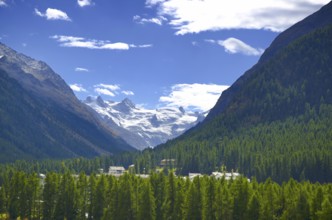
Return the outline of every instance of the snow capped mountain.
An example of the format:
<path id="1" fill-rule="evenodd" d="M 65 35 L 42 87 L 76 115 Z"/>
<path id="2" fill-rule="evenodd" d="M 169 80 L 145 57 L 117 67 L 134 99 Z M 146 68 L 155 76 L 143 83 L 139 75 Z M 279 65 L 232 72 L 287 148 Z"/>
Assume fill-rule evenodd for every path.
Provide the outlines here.
<path id="1" fill-rule="evenodd" d="M 186 112 L 183 108 L 167 107 L 152 110 L 136 107 L 134 103 L 126 97 L 122 102 L 104 101 L 99 95 L 97 98 L 89 97 L 83 102 L 95 110 L 107 124 L 109 126 L 131 145 L 139 149 L 143 149 L 147 147 L 152 147 L 165 142 L 178 136 L 201 121 L 205 118 L 206 113 Z"/>

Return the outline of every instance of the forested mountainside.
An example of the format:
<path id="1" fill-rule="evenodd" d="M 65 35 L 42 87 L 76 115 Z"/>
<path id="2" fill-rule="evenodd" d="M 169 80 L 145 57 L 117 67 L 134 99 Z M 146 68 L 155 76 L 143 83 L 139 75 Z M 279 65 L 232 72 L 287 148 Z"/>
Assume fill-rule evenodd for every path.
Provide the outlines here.
<path id="1" fill-rule="evenodd" d="M 0 113 L 0 145 L 1 151 L 0 162 L 7 162 L 19 159 L 64 158 L 75 157 L 80 156 L 91 157 L 102 155 L 107 155 L 133 149 L 131 146 L 115 135 L 101 123 L 97 119 L 75 96 L 71 90 L 60 77 L 44 63 L 39 61 L 34 60 L 9 48 L 0 43 Z"/>
<path id="2" fill-rule="evenodd" d="M 210 172 L 223 164 L 229 169 L 236 169 L 248 176 L 256 176 L 260 181 L 270 177 L 279 182 L 286 180 L 292 177 L 298 179 L 309 179 L 315 181 L 332 181 L 332 57 L 332 29 L 331 16 L 326 16 L 332 14 L 332 2 L 318 12 L 285 31 L 286 35 L 280 34 L 285 43 L 277 50 L 274 41 L 270 47 L 275 51 L 270 57 L 259 62 L 241 77 L 226 91 L 222 94 L 217 104 L 211 111 L 206 120 L 182 136 L 176 139 L 158 147 L 153 151 L 144 151 L 141 167 L 152 166 L 163 158 L 174 158 L 177 162 L 177 168 L 180 173 L 196 172 Z M 301 24 L 311 24 L 310 31 L 305 31 L 303 35 L 293 38 L 302 26 Z M 281 45 L 279 37 L 276 44 Z"/>

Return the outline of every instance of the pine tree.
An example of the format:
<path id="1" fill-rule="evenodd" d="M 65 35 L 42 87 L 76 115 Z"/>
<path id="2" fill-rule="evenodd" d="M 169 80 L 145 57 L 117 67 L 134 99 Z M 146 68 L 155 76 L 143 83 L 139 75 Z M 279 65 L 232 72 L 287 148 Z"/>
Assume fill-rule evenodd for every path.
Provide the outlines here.
<path id="1" fill-rule="evenodd" d="M 143 220 L 155 220 L 156 218 L 156 213 L 155 208 L 156 210 L 155 202 L 155 198 L 154 198 L 151 185 L 149 181 L 144 181 L 140 191 L 139 201 L 140 201 L 139 205 L 138 214 L 138 219 Z"/>
<path id="2" fill-rule="evenodd" d="M 28 197 L 27 203 L 28 207 L 27 212 L 27 216 L 29 219 L 33 219 L 34 218 L 39 219 L 41 212 L 41 194 L 40 181 L 36 173 L 34 173 L 28 177 L 27 182 L 27 190 L 26 188 L 27 194 L 27 199 Z"/>
<path id="3" fill-rule="evenodd" d="M 259 197 L 258 198 L 257 193 L 254 193 L 249 202 L 248 206 L 247 219 L 256 219 L 256 220 L 260 219 L 260 207 L 261 209 Z"/>
<path id="4" fill-rule="evenodd" d="M 7 201 L 6 194 L 4 186 L 1 186 L 0 189 L 0 215 L 7 212 Z"/>
<path id="5" fill-rule="evenodd" d="M 88 195 L 89 199 L 88 214 L 88 219 L 90 220 L 94 219 L 93 216 L 94 205 L 96 205 L 91 201 L 95 201 L 96 183 L 96 177 L 94 173 L 93 173 L 90 175 L 88 189 L 89 197 Z"/>
<path id="6" fill-rule="evenodd" d="M 319 185 L 316 193 L 314 199 L 313 199 L 311 208 L 312 218 L 313 220 L 317 220 L 318 218 L 318 214 L 317 216 L 318 211 L 321 211 L 322 207 L 323 200 L 324 198 L 324 194 L 321 186 Z"/>
<path id="7" fill-rule="evenodd" d="M 162 208 L 164 216 L 164 219 L 175 219 L 175 214 L 176 216 L 175 209 L 176 191 L 176 182 L 175 177 L 173 171 L 169 172 L 167 181 L 166 182 L 166 187 L 165 192 L 166 194 L 164 203 Z"/>
<path id="8" fill-rule="evenodd" d="M 78 192 L 76 201 L 77 205 L 77 220 L 85 219 L 88 212 L 88 204 L 89 200 L 88 193 L 88 180 L 86 175 L 82 172 L 81 172 L 78 179 L 77 184 L 77 192 Z"/>
<path id="9" fill-rule="evenodd" d="M 322 210 L 317 212 L 318 218 L 320 220 L 331 220 L 332 218 L 332 204 L 327 196 L 326 196 L 322 204 Z"/>
<path id="10" fill-rule="evenodd" d="M 206 178 L 208 179 L 205 179 L 206 184 L 205 185 L 205 191 L 203 199 L 203 219 L 210 220 L 214 219 L 214 217 L 216 213 L 214 204 L 215 198 L 215 179 L 211 178 Z"/>
<path id="11" fill-rule="evenodd" d="M 190 184 L 189 189 L 187 192 L 185 203 L 185 211 L 184 209 L 186 219 L 191 219 L 193 220 L 198 219 L 196 220 L 202 219 L 202 201 L 201 186 L 201 182 L 199 177 L 195 177 L 192 183 Z"/>
<path id="12" fill-rule="evenodd" d="M 297 214 L 296 215 L 296 219 L 301 220 L 309 220 L 310 218 L 310 208 L 306 193 L 307 192 L 305 192 L 301 190 L 299 194 L 299 196 L 296 209 Z"/>
<path id="13" fill-rule="evenodd" d="M 92 214 L 94 219 L 101 219 L 103 215 L 104 211 L 104 209 L 106 206 L 106 199 L 107 185 L 107 181 L 105 176 L 103 175 L 102 174 L 100 178 L 99 176 L 98 182 L 96 188 L 95 195 L 94 198 L 96 199 L 91 202 L 94 203 L 94 206 Z"/>
<path id="14" fill-rule="evenodd" d="M 133 200 L 132 196 L 133 194 L 132 190 L 133 192 L 130 176 L 129 174 L 125 174 L 120 177 L 119 182 L 119 187 L 118 200 L 119 204 L 117 212 L 117 219 L 121 220 L 134 219 Z"/>
<path id="15" fill-rule="evenodd" d="M 245 218 L 246 213 L 250 196 L 248 181 L 244 178 L 240 178 L 235 180 L 234 181 L 232 184 L 232 190 L 234 194 L 234 206 L 233 210 L 234 210 L 233 214 L 233 218 L 236 220 L 240 220 Z M 241 210 L 242 211 L 237 211 L 237 210 Z"/>
<path id="16" fill-rule="evenodd" d="M 62 178 L 59 185 L 59 189 L 56 207 L 55 210 L 55 219 L 61 219 L 61 220 L 65 218 L 70 219 L 76 219 L 77 209 L 76 203 L 77 193 L 74 179 L 71 174 L 67 171 L 62 177 Z"/>
<path id="17" fill-rule="evenodd" d="M 150 177 L 151 187 L 152 185 L 154 197 L 156 200 L 155 205 L 156 203 L 156 219 L 163 219 L 164 215 L 163 214 L 163 205 L 165 201 L 165 189 L 166 191 L 165 177 L 163 173 L 155 174 L 157 173 L 152 173 Z"/>
<path id="18" fill-rule="evenodd" d="M 11 219 L 16 219 L 20 214 L 21 213 L 20 198 L 22 198 L 22 194 L 24 189 L 24 173 L 20 172 L 15 172 L 10 182 L 9 202 L 8 212 Z"/>
<path id="19" fill-rule="evenodd" d="M 54 215 L 56 203 L 58 192 L 58 178 L 57 174 L 53 173 L 48 173 L 46 176 L 44 185 L 43 194 L 43 212 L 42 210 L 43 215 L 43 219 L 53 219 L 54 217 Z"/>
<path id="20" fill-rule="evenodd" d="M 117 180 L 115 180 L 110 191 L 110 194 L 109 203 L 107 208 L 102 219 L 105 220 L 116 220 L 117 218 L 117 212 L 119 209 L 119 188 L 118 184 L 119 184 Z"/>
<path id="21" fill-rule="evenodd" d="M 176 196 L 174 208 L 174 212 L 175 214 L 174 219 L 182 219 L 184 218 L 183 211 L 184 207 L 185 195 L 184 190 L 185 192 L 185 186 L 184 182 L 182 178 L 178 178 L 176 188 Z"/>

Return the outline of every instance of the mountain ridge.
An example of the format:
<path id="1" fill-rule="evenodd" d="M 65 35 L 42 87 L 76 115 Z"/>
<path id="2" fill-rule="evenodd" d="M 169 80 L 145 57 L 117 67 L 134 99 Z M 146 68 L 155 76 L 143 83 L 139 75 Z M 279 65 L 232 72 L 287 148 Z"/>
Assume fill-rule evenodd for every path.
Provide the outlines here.
<path id="1" fill-rule="evenodd" d="M 228 105 L 230 100 L 233 96 L 248 78 L 254 72 L 267 62 L 268 62 L 271 57 L 279 52 L 287 46 L 291 42 L 306 34 L 330 24 L 332 24 L 332 16 L 330 16 L 332 9 L 332 1 L 330 3 L 324 6 L 318 11 L 309 16 L 301 21 L 300 21 L 278 35 L 275 39 L 262 55 L 257 63 L 236 80 L 231 87 L 224 91 L 218 100 L 215 106 L 211 110 L 207 117 L 207 121 L 222 112 Z"/>
<path id="2" fill-rule="evenodd" d="M 1 116 L 0 125 L 1 129 L 0 134 L 0 140 L 3 150 L 9 154 L 0 158 L 1 163 L 21 159 L 64 158 L 81 156 L 92 157 L 100 155 L 107 155 L 124 151 L 131 151 L 134 149 L 121 139 L 113 132 L 96 118 L 91 111 L 76 98 L 73 92 L 61 77 L 57 74 L 44 62 L 38 61 L 17 52 L 1 43 L 0 46 L 0 61 L 1 83 L 0 88 L 1 92 L 0 107 Z M 15 154 L 11 152 L 19 152 L 21 153 Z"/>

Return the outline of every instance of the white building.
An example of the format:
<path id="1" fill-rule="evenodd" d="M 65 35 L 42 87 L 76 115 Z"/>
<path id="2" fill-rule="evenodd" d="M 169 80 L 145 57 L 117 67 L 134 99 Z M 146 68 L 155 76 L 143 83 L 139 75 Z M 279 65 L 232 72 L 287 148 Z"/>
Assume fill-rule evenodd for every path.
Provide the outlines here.
<path id="1" fill-rule="evenodd" d="M 236 172 L 226 173 L 228 172 L 212 172 L 212 175 L 210 175 L 216 178 L 216 179 L 220 179 L 224 177 L 225 179 L 226 180 L 235 179 L 241 176 L 240 175 L 240 174 Z"/>
<path id="2" fill-rule="evenodd" d="M 108 174 L 111 175 L 116 176 L 120 176 L 124 174 L 125 170 L 125 168 L 121 166 L 111 166 L 110 165 Z"/>

